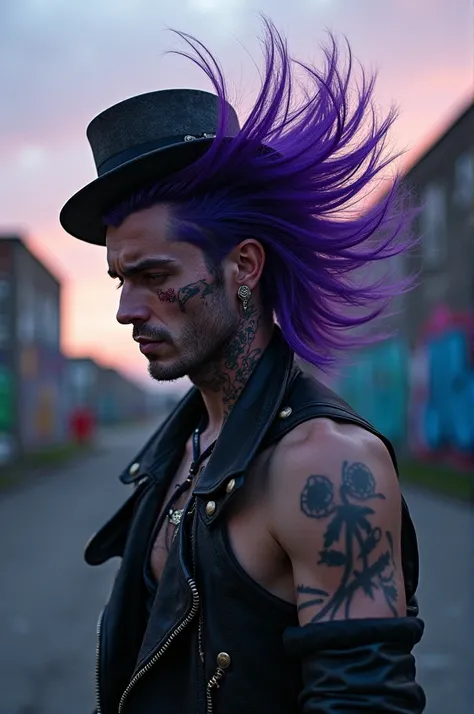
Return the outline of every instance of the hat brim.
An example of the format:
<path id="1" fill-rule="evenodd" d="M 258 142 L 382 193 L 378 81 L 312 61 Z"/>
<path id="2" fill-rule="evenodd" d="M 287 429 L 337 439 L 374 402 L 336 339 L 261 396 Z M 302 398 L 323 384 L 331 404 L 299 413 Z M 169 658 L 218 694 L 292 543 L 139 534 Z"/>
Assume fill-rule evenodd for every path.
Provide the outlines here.
<path id="1" fill-rule="evenodd" d="M 91 182 L 71 197 L 62 208 L 59 219 L 62 226 L 69 234 L 85 242 L 102 246 L 106 244 L 106 227 L 103 222 L 103 218 L 107 211 L 134 191 L 147 185 L 164 178 L 192 164 L 204 154 L 212 144 L 213 139 L 207 138 L 184 143 L 175 144 L 146 153 L 127 162 Z"/>

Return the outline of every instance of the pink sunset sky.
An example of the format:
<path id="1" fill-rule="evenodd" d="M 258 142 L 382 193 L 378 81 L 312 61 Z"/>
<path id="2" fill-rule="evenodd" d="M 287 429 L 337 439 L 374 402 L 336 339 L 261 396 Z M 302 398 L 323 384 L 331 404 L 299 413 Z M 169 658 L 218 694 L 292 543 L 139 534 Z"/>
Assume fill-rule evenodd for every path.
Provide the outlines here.
<path id="1" fill-rule="evenodd" d="M 115 318 L 118 294 L 106 271 L 105 250 L 73 239 L 62 230 L 57 219 L 61 206 L 76 191 L 95 177 L 91 153 L 84 134 L 88 121 L 105 108 L 132 95 L 163 88 L 187 86 L 209 89 L 204 77 L 184 59 L 161 55 L 177 41 L 165 28 L 170 26 L 195 34 L 219 56 L 237 96 L 251 97 L 259 82 L 246 50 L 258 59 L 259 12 L 267 13 L 288 37 L 294 54 L 304 60 L 319 59 L 318 46 L 328 29 L 348 37 L 355 55 L 366 68 L 379 70 L 377 96 L 382 109 L 395 101 L 401 112 L 392 134 L 394 147 L 407 150 L 404 161 L 409 163 L 450 124 L 464 105 L 473 87 L 473 0 L 225 0 L 183 0 L 169 3 L 162 0 L 67 0 L 5 0 L 0 7 L 0 69 L 2 101 L 0 116 L 0 233 L 21 233 L 32 249 L 63 282 L 63 347 L 70 355 L 90 355 L 141 380 L 147 380 L 146 361 L 131 338 L 131 329 L 117 325 Z"/>

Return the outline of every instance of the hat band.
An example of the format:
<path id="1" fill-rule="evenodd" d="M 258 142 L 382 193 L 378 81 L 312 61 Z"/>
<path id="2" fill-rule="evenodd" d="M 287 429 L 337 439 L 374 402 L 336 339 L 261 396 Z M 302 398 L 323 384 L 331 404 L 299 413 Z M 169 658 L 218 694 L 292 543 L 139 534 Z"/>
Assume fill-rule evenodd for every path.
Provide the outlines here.
<path id="1" fill-rule="evenodd" d="M 202 139 L 208 139 L 215 138 L 217 134 L 209 133 L 203 133 L 199 135 L 179 135 L 167 137 L 157 140 L 145 142 L 121 151 L 105 160 L 97 168 L 98 175 L 99 177 L 136 158 L 156 150 L 185 142 L 190 142 Z"/>

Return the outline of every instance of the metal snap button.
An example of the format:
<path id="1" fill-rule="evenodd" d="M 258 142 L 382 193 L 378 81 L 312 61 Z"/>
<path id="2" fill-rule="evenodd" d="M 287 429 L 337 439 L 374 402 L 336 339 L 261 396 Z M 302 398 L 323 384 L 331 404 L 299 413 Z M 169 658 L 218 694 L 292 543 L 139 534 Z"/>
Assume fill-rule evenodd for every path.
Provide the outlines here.
<path id="1" fill-rule="evenodd" d="M 215 512 L 216 508 L 216 503 L 213 501 L 209 501 L 206 505 L 206 513 L 208 516 L 212 516 Z"/>
<path id="2" fill-rule="evenodd" d="M 222 652 L 218 654 L 217 659 L 217 666 L 221 668 L 222 669 L 226 669 L 230 666 L 231 662 L 231 658 L 229 654 L 225 652 Z"/>
<path id="3" fill-rule="evenodd" d="M 227 493 L 231 493 L 234 489 L 236 484 L 235 478 L 234 480 L 233 478 L 229 480 L 226 486 L 226 491 Z"/>
<path id="4" fill-rule="evenodd" d="M 279 417 L 280 419 L 284 419 L 288 418 L 291 414 L 292 412 L 292 408 L 290 407 L 284 407 L 279 413 Z"/>
<path id="5" fill-rule="evenodd" d="M 135 476 L 138 472 L 140 468 L 140 465 L 137 461 L 130 466 L 129 471 L 130 476 Z"/>

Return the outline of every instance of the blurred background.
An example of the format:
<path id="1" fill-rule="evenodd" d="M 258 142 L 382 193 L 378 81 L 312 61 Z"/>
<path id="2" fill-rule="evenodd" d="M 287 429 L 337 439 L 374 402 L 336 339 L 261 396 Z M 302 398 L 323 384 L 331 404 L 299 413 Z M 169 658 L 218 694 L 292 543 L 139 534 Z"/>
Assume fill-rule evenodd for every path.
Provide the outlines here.
<path id="1" fill-rule="evenodd" d="M 332 381 L 346 399 L 394 442 L 400 455 L 402 485 L 417 526 L 421 555 L 420 601 L 427 632 L 417 651 L 419 677 L 428 695 L 428 714 L 469 714 L 474 700 L 474 257 L 474 147 L 473 62 L 474 9 L 471 0 L 292 0 L 187 0 L 169 5 L 150 0 L 99 0 L 91 4 L 72 0 L 1 0 L 0 11 L 0 433 L 0 714 L 90 714 L 94 704 L 95 619 L 110 589 L 116 562 L 95 571 L 81 563 L 85 541 L 127 496 L 117 477 L 187 387 L 186 380 L 169 385 L 153 385 L 130 331 L 114 322 L 118 295 L 106 273 L 105 250 L 70 238 L 59 226 L 58 213 L 65 200 L 95 176 L 84 128 L 97 113 L 128 96 L 163 88 L 185 86 L 209 89 L 202 75 L 183 59 L 162 54 L 178 45 L 168 26 L 194 33 L 220 57 L 243 117 L 259 84 L 249 53 L 258 60 L 259 10 L 270 15 L 301 59 L 318 61 L 326 28 L 349 39 L 353 52 L 366 68 L 379 70 L 377 97 L 382 111 L 395 101 L 400 113 L 391 135 L 393 149 L 404 153 L 396 164 L 416 201 L 424 205 L 414 229 L 422 238 L 420 249 L 393 266 L 401 275 L 416 270 L 421 275 L 416 290 L 398 299 L 392 319 L 397 335 L 355 356 L 352 366 Z"/>

